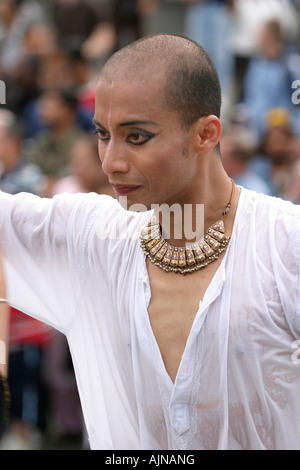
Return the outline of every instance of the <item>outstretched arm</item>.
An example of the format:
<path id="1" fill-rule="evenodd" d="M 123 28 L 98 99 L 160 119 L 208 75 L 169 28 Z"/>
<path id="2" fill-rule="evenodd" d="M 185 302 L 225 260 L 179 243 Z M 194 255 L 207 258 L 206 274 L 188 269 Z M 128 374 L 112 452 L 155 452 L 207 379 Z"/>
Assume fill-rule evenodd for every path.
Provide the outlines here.
<path id="1" fill-rule="evenodd" d="M 13 196 L 0 192 L 0 239 L 2 247 L 3 261 L 6 276 L 7 296 L 10 305 L 60 330 L 65 330 L 73 313 L 73 289 L 74 281 L 70 279 L 73 274 L 70 269 L 69 250 L 69 245 L 73 243 L 72 237 L 68 232 L 68 227 L 72 211 L 77 202 L 77 198 L 69 196 L 45 199 L 29 194 L 20 194 Z M 5 308 L 0 302 L 0 309 Z M 0 298 L 4 296 L 0 291 Z"/>
<path id="2" fill-rule="evenodd" d="M 112 207 L 119 206 L 116 201 L 106 195 L 88 194 L 62 194 L 50 199 L 45 199 L 29 194 L 18 194 L 13 196 L 0 191 L 0 239 L 2 248 L 6 279 L 8 301 L 11 306 L 65 333 L 71 325 L 79 307 L 78 301 L 81 297 L 84 286 L 85 268 L 87 260 L 87 241 L 91 228 L 95 226 L 105 227 L 107 218 L 114 218 Z M 97 235 L 91 242 L 97 244 Z"/>

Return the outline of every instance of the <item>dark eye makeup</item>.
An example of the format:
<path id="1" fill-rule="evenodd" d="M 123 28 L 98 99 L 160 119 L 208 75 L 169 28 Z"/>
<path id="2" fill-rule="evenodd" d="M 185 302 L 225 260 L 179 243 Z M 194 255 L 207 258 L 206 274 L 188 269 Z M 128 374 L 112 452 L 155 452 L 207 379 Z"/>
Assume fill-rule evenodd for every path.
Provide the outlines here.
<path id="1" fill-rule="evenodd" d="M 134 129 L 129 132 L 125 140 L 129 143 L 136 146 L 142 145 L 146 143 L 152 138 L 153 138 L 155 134 L 142 130 L 138 129 Z M 108 132 L 105 130 L 99 127 L 97 127 L 93 132 L 93 134 L 97 135 L 100 141 L 106 141 L 110 140 L 110 136 Z"/>
<path id="2" fill-rule="evenodd" d="M 100 128 L 96 128 L 93 132 L 93 134 L 98 136 L 99 140 L 104 141 L 110 140 L 108 139 L 110 138 L 108 134 L 105 130 L 104 130 Z"/>
<path id="3" fill-rule="evenodd" d="M 138 130 L 134 130 L 129 133 L 126 139 L 126 141 L 134 145 L 142 145 L 146 143 L 152 138 L 154 137 L 154 134 L 144 131 Z"/>

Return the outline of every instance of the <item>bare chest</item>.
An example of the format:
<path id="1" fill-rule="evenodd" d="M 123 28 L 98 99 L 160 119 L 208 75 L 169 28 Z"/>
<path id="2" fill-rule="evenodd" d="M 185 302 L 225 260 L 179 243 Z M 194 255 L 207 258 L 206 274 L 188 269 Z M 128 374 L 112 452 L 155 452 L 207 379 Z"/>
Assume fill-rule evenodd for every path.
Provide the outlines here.
<path id="1" fill-rule="evenodd" d="M 167 273 L 147 261 L 147 265 L 151 289 L 151 297 L 148 309 L 148 313 L 152 329 L 161 353 L 162 358 L 167 372 L 174 383 L 177 373 L 190 331 L 199 308 L 200 302 L 203 298 L 205 293 L 221 262 L 221 257 L 219 259 L 202 270 L 191 274 L 183 275 L 171 272 Z"/>

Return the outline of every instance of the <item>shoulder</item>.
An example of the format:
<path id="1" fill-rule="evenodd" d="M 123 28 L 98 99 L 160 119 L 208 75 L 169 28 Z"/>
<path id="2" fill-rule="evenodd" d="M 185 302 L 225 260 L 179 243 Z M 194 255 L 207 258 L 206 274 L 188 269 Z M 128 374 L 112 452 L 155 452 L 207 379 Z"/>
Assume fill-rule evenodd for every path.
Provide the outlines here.
<path id="1" fill-rule="evenodd" d="M 244 190 L 240 214 L 242 222 L 240 233 L 243 251 L 242 255 L 252 267 L 251 275 L 255 274 L 268 298 L 271 297 L 275 306 L 275 299 L 279 298 L 283 310 L 291 328 L 300 331 L 300 212 L 300 206 L 279 198 L 258 194 L 253 191 Z"/>
<path id="2" fill-rule="evenodd" d="M 150 216 L 150 212 L 135 212 L 124 209 L 117 200 L 107 195 L 102 195 L 92 193 L 88 194 L 77 195 L 73 210 L 72 219 L 77 226 L 79 224 L 87 229 L 87 224 L 91 230 L 91 234 L 94 233 L 97 239 L 107 239 L 114 240 L 119 239 L 123 240 L 133 239 L 135 235 L 146 223 Z"/>
<path id="3" fill-rule="evenodd" d="M 66 195 L 61 194 L 54 197 L 74 197 L 75 205 L 77 211 L 83 213 L 87 211 L 91 211 L 98 215 L 100 214 L 109 220 L 115 220 L 116 217 L 121 220 L 131 220 L 138 219 L 140 213 L 124 209 L 120 204 L 117 199 L 115 199 L 111 196 L 105 194 L 91 193 L 79 193 L 71 195 Z"/>
<path id="4" fill-rule="evenodd" d="M 267 195 L 243 188 L 242 191 L 243 209 L 245 212 L 253 214 L 257 218 L 264 217 L 266 222 L 270 220 L 270 222 L 281 219 L 287 222 L 292 221 L 295 225 L 295 217 L 300 216 L 300 205 L 297 205 L 287 200 L 284 200 L 278 197 Z"/>
<path id="5" fill-rule="evenodd" d="M 111 197 L 106 195 L 100 195 L 96 193 L 78 193 L 72 194 L 66 193 L 62 193 L 53 197 L 56 206 L 65 205 L 69 205 L 71 208 L 71 218 L 75 230 L 81 226 L 85 226 L 88 221 L 100 220 L 104 223 L 114 218 L 115 213 L 118 209 L 118 202 Z"/>
<path id="6" fill-rule="evenodd" d="M 294 270 L 296 265 L 300 266 L 300 206 L 292 203 L 292 202 L 275 197 L 257 193 L 250 190 L 243 189 L 241 195 L 240 219 L 243 233 L 249 241 L 251 240 L 256 246 L 257 253 L 264 257 L 268 254 L 273 260 L 280 259 L 282 263 Z M 293 269 L 291 263 L 294 265 Z"/>
<path id="7" fill-rule="evenodd" d="M 282 260 L 290 254 L 293 259 L 300 259 L 300 206 L 286 200 L 276 197 L 263 194 L 259 194 L 252 190 L 242 189 L 240 202 L 238 222 L 241 229 L 240 235 L 256 245 L 256 250 L 262 254 L 262 251 L 269 252 L 272 257 L 279 255 Z"/>

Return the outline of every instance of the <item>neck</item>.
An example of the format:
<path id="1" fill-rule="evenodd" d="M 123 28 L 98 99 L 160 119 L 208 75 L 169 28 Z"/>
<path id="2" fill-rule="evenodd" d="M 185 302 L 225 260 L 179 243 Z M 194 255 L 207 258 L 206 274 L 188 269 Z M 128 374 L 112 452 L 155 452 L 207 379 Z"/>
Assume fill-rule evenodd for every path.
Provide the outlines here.
<path id="1" fill-rule="evenodd" d="M 175 246 L 183 246 L 188 243 L 194 242 L 200 239 L 203 235 L 207 228 L 224 217 L 224 221 L 229 233 L 232 229 L 238 196 L 238 191 L 232 192 L 233 188 L 231 180 L 220 165 L 219 171 L 215 171 L 206 178 L 202 176 L 195 183 L 196 192 L 189 191 L 189 198 L 184 198 L 185 203 L 169 205 L 167 210 L 160 210 L 158 215 L 162 231 L 163 237 L 171 244 Z M 223 212 L 230 201 L 232 196 L 230 212 L 224 216 Z"/>
<path id="2" fill-rule="evenodd" d="M 184 205 L 177 204 L 175 212 L 164 211 L 152 218 L 141 232 L 140 236 L 142 249 L 150 261 L 165 271 L 171 271 L 185 274 L 200 270 L 219 258 L 220 254 L 225 251 L 232 234 L 234 222 L 240 191 L 226 173 L 220 161 L 208 158 L 205 172 L 203 167 L 198 173 L 199 177 L 188 190 L 189 198 L 177 194 L 176 201 L 184 201 L 185 206 L 190 203 L 190 215 L 185 216 Z M 197 209 L 200 205 L 203 210 L 203 216 L 199 224 L 200 230 L 191 231 L 187 234 L 185 224 L 181 222 L 187 217 L 190 229 L 193 224 L 197 223 Z M 168 217 L 169 225 L 162 226 Z M 158 220 L 162 224 L 159 228 Z M 164 233 L 165 229 L 169 233 Z"/>

